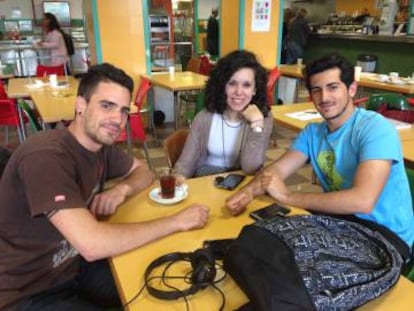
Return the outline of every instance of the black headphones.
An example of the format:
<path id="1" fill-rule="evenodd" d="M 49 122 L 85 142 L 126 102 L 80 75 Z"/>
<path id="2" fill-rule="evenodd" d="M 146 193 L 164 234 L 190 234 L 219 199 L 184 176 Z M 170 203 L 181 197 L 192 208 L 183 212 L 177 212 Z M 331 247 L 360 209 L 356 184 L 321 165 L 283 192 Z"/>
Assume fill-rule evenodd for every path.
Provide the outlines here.
<path id="1" fill-rule="evenodd" d="M 167 300 L 173 300 L 194 294 L 199 290 L 204 288 L 211 284 L 213 284 L 216 276 L 215 259 L 212 251 L 207 248 L 202 248 L 190 253 L 183 253 L 177 252 L 164 255 L 154 260 L 146 269 L 144 277 L 145 279 L 145 285 L 149 293 L 156 298 Z M 153 269 L 162 265 L 167 264 L 167 268 L 172 264 L 179 261 L 188 261 L 191 263 L 192 271 L 190 279 L 191 284 L 188 288 L 181 290 L 161 290 L 151 286 L 150 284 L 151 276 Z"/>

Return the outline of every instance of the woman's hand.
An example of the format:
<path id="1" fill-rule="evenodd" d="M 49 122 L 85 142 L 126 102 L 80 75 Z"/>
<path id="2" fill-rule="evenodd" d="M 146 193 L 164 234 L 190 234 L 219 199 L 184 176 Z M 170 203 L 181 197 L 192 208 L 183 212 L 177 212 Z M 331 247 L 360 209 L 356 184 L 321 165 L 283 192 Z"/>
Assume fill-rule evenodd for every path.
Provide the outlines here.
<path id="1" fill-rule="evenodd" d="M 250 127 L 254 130 L 259 129 L 257 128 L 263 129 L 264 127 L 264 117 L 262 113 L 256 105 L 252 104 L 250 104 L 243 110 L 242 114 L 245 119 L 250 123 Z"/>

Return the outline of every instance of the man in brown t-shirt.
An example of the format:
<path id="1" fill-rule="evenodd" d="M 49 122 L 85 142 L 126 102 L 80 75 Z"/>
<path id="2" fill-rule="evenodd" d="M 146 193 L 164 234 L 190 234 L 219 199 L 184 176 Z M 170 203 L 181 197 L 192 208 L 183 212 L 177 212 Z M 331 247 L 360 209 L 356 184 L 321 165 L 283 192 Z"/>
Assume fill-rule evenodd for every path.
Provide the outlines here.
<path id="1" fill-rule="evenodd" d="M 90 68 L 80 82 L 76 104 L 76 118 L 68 128 L 47 131 L 31 137 L 14 152 L 8 163 L 0 182 L 0 310 L 100 310 L 105 307 L 119 306 L 120 302 L 109 268 L 105 259 L 122 253 L 175 232 L 204 227 L 208 218 L 208 208 L 200 204 L 194 204 L 174 215 L 148 222 L 129 224 L 112 224 L 98 221 L 96 216 L 112 214 L 126 198 L 143 190 L 153 182 L 154 176 L 145 163 L 126 154 L 112 145 L 119 135 L 127 120 L 133 87 L 132 79 L 121 70 L 109 64 L 101 64 Z M 102 191 L 105 181 L 116 177 L 125 177 L 109 190 Z"/>

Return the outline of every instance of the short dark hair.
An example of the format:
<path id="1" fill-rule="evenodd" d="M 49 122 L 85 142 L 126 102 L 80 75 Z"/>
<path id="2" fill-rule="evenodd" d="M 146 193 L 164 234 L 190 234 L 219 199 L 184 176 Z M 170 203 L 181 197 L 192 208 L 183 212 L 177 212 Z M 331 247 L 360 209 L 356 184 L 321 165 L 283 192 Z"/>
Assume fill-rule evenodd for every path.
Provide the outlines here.
<path id="1" fill-rule="evenodd" d="M 336 54 L 330 54 L 314 61 L 305 67 L 305 72 L 306 86 L 309 91 L 311 86 L 310 81 L 311 76 L 330 69 L 337 68 L 340 70 L 340 78 L 343 83 L 347 86 L 348 89 L 354 80 L 354 66 L 349 63 L 345 58 L 340 55 Z"/>
<path id="2" fill-rule="evenodd" d="M 218 60 L 216 67 L 211 71 L 205 90 L 204 103 L 207 110 L 211 112 L 222 114 L 225 110 L 227 106 L 227 100 L 225 90 L 226 85 L 235 72 L 243 68 L 251 68 L 254 72 L 256 93 L 252 99 L 252 103 L 256 105 L 266 118 L 269 111 L 266 95 L 267 74 L 266 70 L 258 61 L 255 55 L 251 52 L 244 50 L 237 50 L 228 54 L 224 57 Z"/>
<path id="3" fill-rule="evenodd" d="M 120 85 L 128 89 L 131 97 L 132 95 L 134 84 L 132 78 L 123 71 L 122 69 L 118 68 L 111 64 L 107 63 L 103 63 L 97 65 L 91 66 L 88 70 L 86 74 L 84 74 L 79 84 L 77 95 L 82 97 L 88 102 L 100 82 L 112 82 Z"/>

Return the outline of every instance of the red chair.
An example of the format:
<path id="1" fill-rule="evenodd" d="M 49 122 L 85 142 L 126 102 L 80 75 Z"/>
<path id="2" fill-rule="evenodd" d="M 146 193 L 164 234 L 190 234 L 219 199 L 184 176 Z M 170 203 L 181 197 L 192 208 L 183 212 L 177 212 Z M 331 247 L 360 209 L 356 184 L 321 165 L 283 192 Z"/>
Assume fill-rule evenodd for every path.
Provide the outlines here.
<path id="1" fill-rule="evenodd" d="M 276 67 L 270 71 L 268 79 L 266 89 L 267 87 L 267 98 L 268 104 L 270 107 L 273 103 L 274 98 L 273 97 L 274 88 L 276 83 L 280 77 L 281 75 L 281 73 L 277 67 Z"/>
<path id="2" fill-rule="evenodd" d="M 0 125 L 5 126 L 5 143 L 7 147 L 9 143 L 8 127 L 11 126 L 15 127 L 17 130 L 19 141 L 21 144 L 24 140 L 24 134 L 21 127 L 17 107 L 16 100 L 8 98 L 7 94 L 4 88 L 3 83 L 0 83 Z"/>
<path id="3" fill-rule="evenodd" d="M 55 74 L 59 76 L 65 76 L 65 67 L 62 63 L 62 65 L 54 66 L 47 66 L 39 64 L 36 69 L 36 76 L 38 77 L 42 77 L 47 76 L 51 74 Z"/>
<path id="4" fill-rule="evenodd" d="M 125 129 L 121 133 L 117 141 L 120 142 L 127 142 L 128 146 L 128 150 L 129 154 L 132 154 L 131 142 L 138 140 L 143 146 L 144 151 L 149 167 L 152 168 L 147 145 L 146 140 L 146 135 L 144 126 L 141 115 L 141 109 L 144 102 L 144 99 L 151 87 L 151 84 L 149 80 L 145 78 L 142 78 L 141 83 L 137 91 L 134 103 L 137 108 L 137 112 L 129 115 L 128 121 Z"/>
<path id="5" fill-rule="evenodd" d="M 210 71 L 211 71 L 212 67 L 211 65 L 208 57 L 203 55 L 203 56 L 200 57 L 200 60 L 199 73 L 205 75 L 209 75 Z"/>

